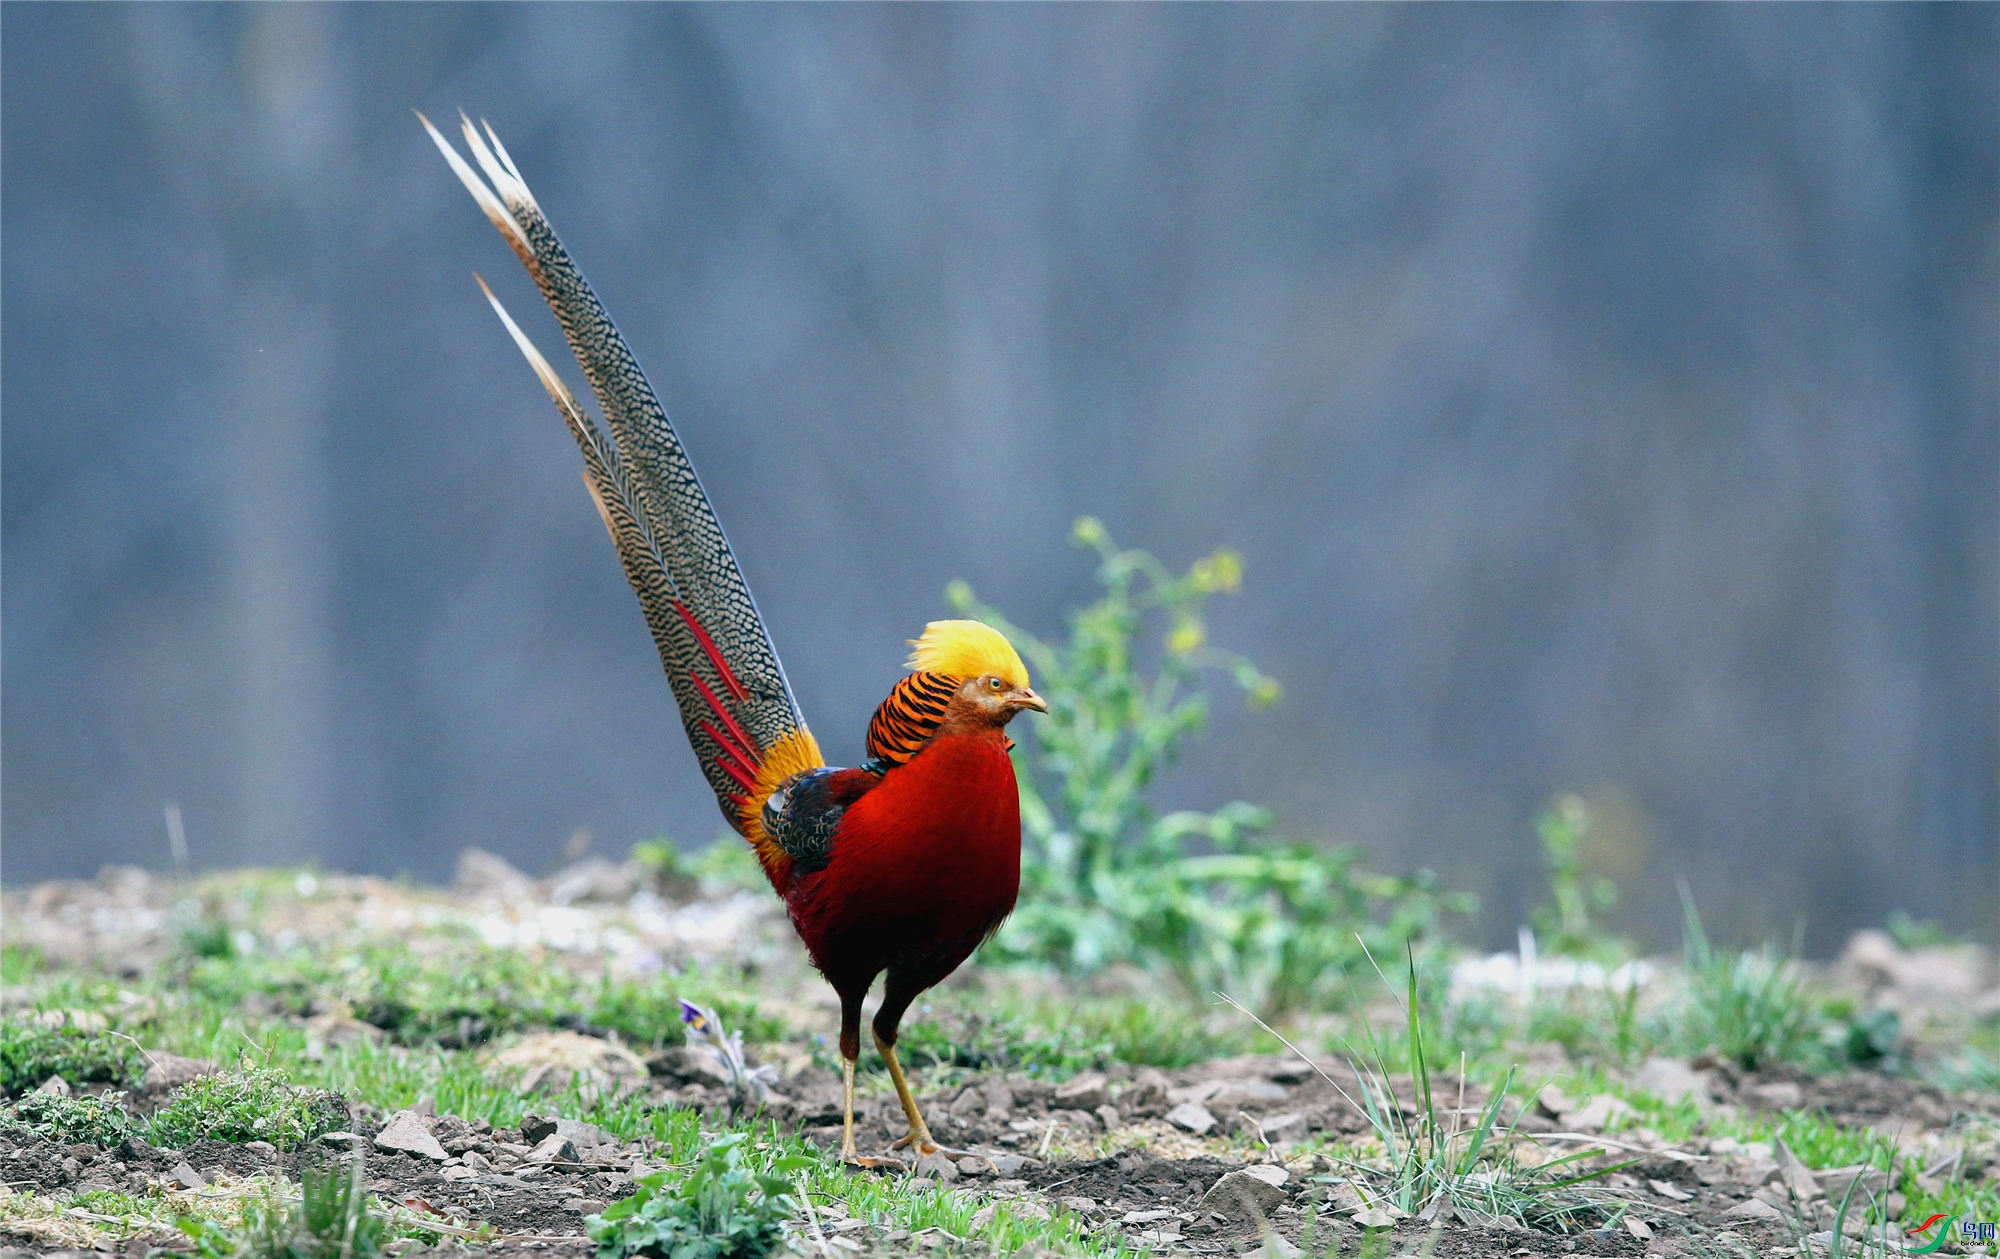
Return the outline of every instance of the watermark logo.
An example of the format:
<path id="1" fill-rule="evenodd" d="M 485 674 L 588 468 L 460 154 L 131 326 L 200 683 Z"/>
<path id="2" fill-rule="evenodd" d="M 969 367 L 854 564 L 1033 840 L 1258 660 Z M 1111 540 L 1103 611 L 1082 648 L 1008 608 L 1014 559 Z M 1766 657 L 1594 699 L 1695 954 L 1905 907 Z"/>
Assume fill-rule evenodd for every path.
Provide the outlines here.
<path id="1" fill-rule="evenodd" d="M 1992 1242 L 2000 1231 L 2000 1226 L 1992 1221 L 1960 1221 L 1958 1217 L 1939 1213 L 1933 1215 L 1922 1223 L 1906 1231 L 1907 1235 L 1914 1238 L 1936 1228 L 1935 1235 L 1920 1246 L 1914 1245 L 1907 1246 L 1907 1253 L 1914 1255 L 1935 1253 L 1953 1236 L 1967 1243 Z"/>

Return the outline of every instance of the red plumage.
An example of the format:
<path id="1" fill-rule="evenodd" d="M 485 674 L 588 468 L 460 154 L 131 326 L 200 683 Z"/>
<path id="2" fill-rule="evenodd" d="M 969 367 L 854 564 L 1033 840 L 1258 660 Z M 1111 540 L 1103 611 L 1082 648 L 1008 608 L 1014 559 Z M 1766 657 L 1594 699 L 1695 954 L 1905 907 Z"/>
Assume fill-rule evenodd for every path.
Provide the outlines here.
<path id="1" fill-rule="evenodd" d="M 858 1017 L 859 1005 L 878 973 L 889 972 L 876 1027 L 890 1043 L 909 999 L 954 972 L 1013 909 L 1019 886 L 1021 839 L 1018 789 L 999 725 L 939 733 L 912 760 L 890 772 L 843 811 L 827 866 L 795 877 L 781 890 L 793 924 L 815 965 Z M 843 1017 L 842 1052 L 851 1059 L 858 1051 L 858 1027 Z"/>

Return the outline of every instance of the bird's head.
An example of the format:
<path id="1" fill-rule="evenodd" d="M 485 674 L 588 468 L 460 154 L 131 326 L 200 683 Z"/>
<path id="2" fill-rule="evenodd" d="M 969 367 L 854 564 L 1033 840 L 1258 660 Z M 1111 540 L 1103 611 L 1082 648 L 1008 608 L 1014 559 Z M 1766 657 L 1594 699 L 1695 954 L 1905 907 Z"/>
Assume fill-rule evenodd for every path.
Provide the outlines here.
<path id="1" fill-rule="evenodd" d="M 1047 713 L 1047 704 L 1030 686 L 1027 670 L 1018 653 L 1002 634 L 981 622 L 970 620 L 930 621 L 920 639 L 913 640 L 909 668 L 950 678 L 958 685 L 950 707 L 964 717 L 1002 727 L 1023 709 Z"/>

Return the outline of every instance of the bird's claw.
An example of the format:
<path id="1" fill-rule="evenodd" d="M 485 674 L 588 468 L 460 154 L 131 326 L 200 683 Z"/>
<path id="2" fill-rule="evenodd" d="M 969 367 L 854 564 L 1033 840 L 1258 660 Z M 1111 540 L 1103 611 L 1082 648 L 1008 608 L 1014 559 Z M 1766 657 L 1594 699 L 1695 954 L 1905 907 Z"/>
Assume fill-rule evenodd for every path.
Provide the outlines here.
<path id="1" fill-rule="evenodd" d="M 970 1152 L 940 1145 L 927 1135 L 911 1132 L 893 1142 L 890 1147 L 892 1150 L 909 1148 L 920 1158 L 933 1155 L 940 1155 L 954 1160 L 970 1156 Z"/>
<path id="2" fill-rule="evenodd" d="M 848 1166 L 873 1170 L 893 1169 L 906 1171 L 909 1165 L 897 1158 L 884 1156 L 867 1156 L 852 1152 L 843 1152 L 842 1163 Z"/>

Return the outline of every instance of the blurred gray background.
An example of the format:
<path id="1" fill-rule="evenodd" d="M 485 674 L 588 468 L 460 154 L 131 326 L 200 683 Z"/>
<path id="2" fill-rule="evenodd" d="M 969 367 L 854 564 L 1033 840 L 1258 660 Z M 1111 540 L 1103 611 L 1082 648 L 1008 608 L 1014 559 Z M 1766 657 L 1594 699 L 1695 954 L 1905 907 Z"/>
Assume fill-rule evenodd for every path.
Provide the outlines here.
<path id="1" fill-rule="evenodd" d="M 816 730 L 836 760 L 857 758 L 866 719 L 952 576 L 1044 633 L 1094 588 L 1068 526 L 1082 512 L 1177 566 L 1221 544 L 1244 554 L 1245 590 L 1216 609 L 1214 638 L 1249 653 L 1288 688 L 1267 713 L 1229 699 L 1161 796 L 1167 805 L 1267 802 L 1291 836 L 1364 845 L 1380 867 L 1430 866 L 1485 900 L 1474 935 L 1501 941 L 1544 885 L 1531 818 L 1556 791 L 1582 792 L 1601 822 L 1592 861 L 1624 884 L 1629 930 L 1671 945 L 1682 874 L 1721 935 L 1789 938 L 1801 919 L 1813 950 L 1897 907 L 1990 937 L 2000 901 L 2000 325 L 1996 325 L 2000 10 L 1990 5 L 1474 7 L 7 6 L 0 12 L 4 357 L 4 846 L 9 883 L 169 859 L 162 802 L 179 801 L 195 865 L 298 862 L 440 879 L 468 843 L 546 871 L 579 826 L 608 854 L 662 834 L 696 847 L 721 831 L 561 424 L 471 283 L 481 270 L 551 352 L 560 340 L 513 259 L 424 138 L 410 111 L 490 117 L 646 365 L 705 477 Z"/>

